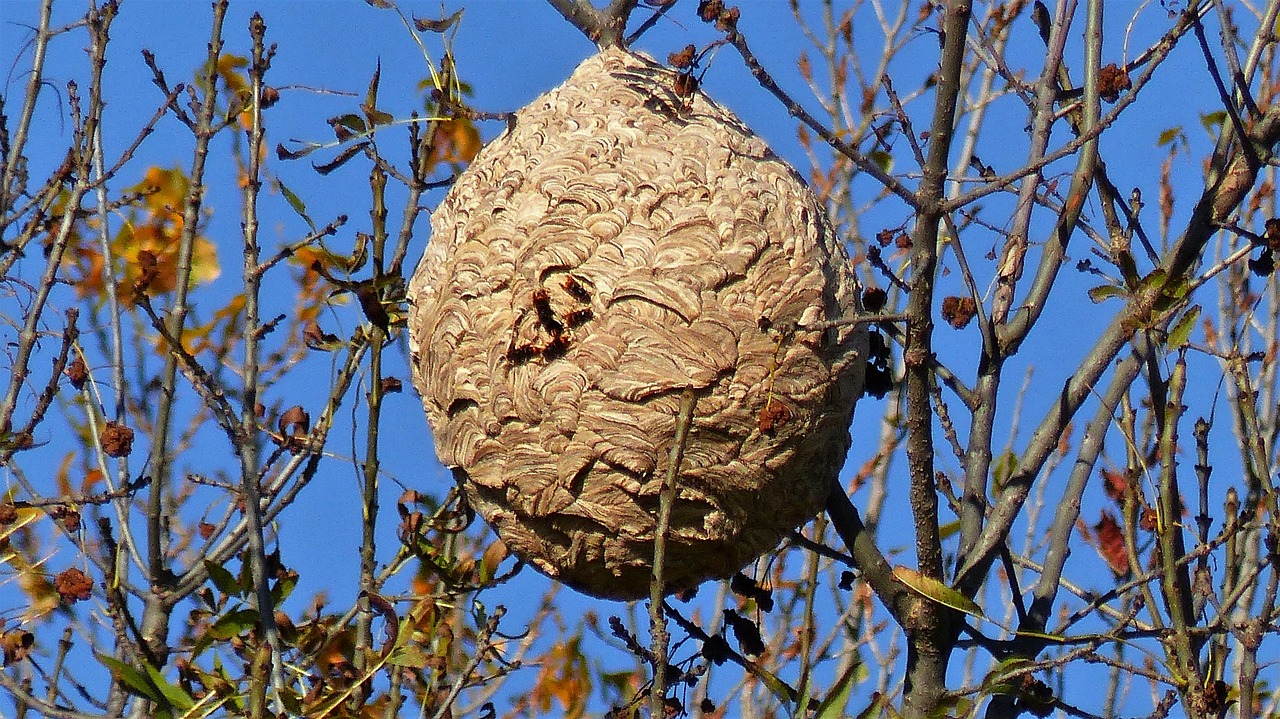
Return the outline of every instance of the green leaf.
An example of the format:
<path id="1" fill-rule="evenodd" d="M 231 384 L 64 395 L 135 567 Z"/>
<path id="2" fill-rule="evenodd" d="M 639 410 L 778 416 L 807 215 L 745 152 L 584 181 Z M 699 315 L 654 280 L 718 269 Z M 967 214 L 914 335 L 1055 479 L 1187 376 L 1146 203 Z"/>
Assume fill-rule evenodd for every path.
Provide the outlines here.
<path id="1" fill-rule="evenodd" d="M 179 711 L 186 712 L 194 706 L 194 699 L 181 688 L 169 682 L 157 668 L 147 665 L 146 670 L 151 681 L 163 696 L 170 706 Z"/>
<path id="2" fill-rule="evenodd" d="M 865 666 L 861 661 L 856 661 L 845 670 L 826 697 L 815 709 L 814 719 L 842 719 L 845 715 L 845 710 L 853 686 L 858 683 L 860 674 L 865 675 L 866 671 Z"/>
<path id="3" fill-rule="evenodd" d="M 339 140 L 344 140 L 348 138 L 352 135 L 362 135 L 367 133 L 368 129 L 364 121 L 360 116 L 353 113 L 348 113 L 343 115 L 329 119 L 328 123 L 334 128 L 336 135 Z"/>
<path id="4" fill-rule="evenodd" d="M 204 565 L 214 586 L 225 595 L 231 597 L 244 597 L 245 591 L 232 573 L 222 566 L 206 559 Z"/>
<path id="5" fill-rule="evenodd" d="M 893 163 L 893 158 L 891 154 L 883 150 L 874 150 L 867 154 L 869 158 L 876 164 L 879 169 L 887 173 L 892 171 Z"/>
<path id="6" fill-rule="evenodd" d="M 132 666 L 105 654 L 97 653 L 97 657 L 111 672 L 116 679 L 123 683 L 126 689 L 138 696 L 142 697 L 154 702 L 163 703 L 164 698 L 156 687 L 154 687 L 145 674 Z"/>
<path id="7" fill-rule="evenodd" d="M 1018 468 L 1018 458 L 1016 454 L 1011 451 L 1006 451 L 997 458 L 992 471 L 994 482 L 997 488 L 1001 488 Z"/>
<path id="8" fill-rule="evenodd" d="M 981 689 L 984 693 L 1001 695 L 1014 694 L 1020 686 L 1019 682 L 1009 680 L 1009 674 L 1032 664 L 1031 660 L 1021 657 L 1011 657 L 1002 661 L 985 676 L 981 684 Z"/>
<path id="9" fill-rule="evenodd" d="M 974 602 L 960 592 L 937 580 L 921 574 L 915 570 L 901 566 L 893 568 L 893 576 L 906 586 L 922 596 L 944 606 L 980 619 L 985 619 L 980 607 Z"/>
<path id="10" fill-rule="evenodd" d="M 316 226 L 307 213 L 305 205 L 302 200 L 281 181 L 276 178 L 275 183 L 277 188 L 297 215 L 303 219 L 313 234 L 317 232 Z"/>
<path id="11" fill-rule="evenodd" d="M 795 700 L 795 692 L 774 674 L 758 666 L 754 666 L 751 673 L 761 681 L 780 702 L 789 705 Z"/>
<path id="12" fill-rule="evenodd" d="M 270 592 L 273 606 L 278 606 L 291 594 L 297 583 L 299 578 L 298 574 L 293 571 L 288 571 L 283 573 L 283 577 L 276 582 L 272 587 Z"/>
<path id="13" fill-rule="evenodd" d="M 1162 287 L 1162 295 L 1171 299 L 1180 300 L 1186 297 L 1191 288 L 1191 284 L 1186 277 L 1181 275 L 1167 280 Z"/>
<path id="14" fill-rule="evenodd" d="M 1166 146 L 1172 143 L 1183 135 L 1183 128 L 1180 126 L 1175 126 L 1162 131 L 1159 135 L 1157 141 L 1157 146 Z"/>
<path id="15" fill-rule="evenodd" d="M 1201 114 L 1200 121 L 1205 130 L 1212 136 L 1216 136 L 1227 117 L 1225 109 L 1213 112 Z"/>
<path id="16" fill-rule="evenodd" d="M 1165 346 L 1171 349 L 1178 349 L 1187 343 L 1201 313 L 1201 306 L 1192 304 L 1173 325 L 1169 331 Z"/>
<path id="17" fill-rule="evenodd" d="M 425 653 L 418 647 L 414 645 L 407 645 L 396 649 L 388 657 L 387 663 L 392 665 L 413 668 L 422 669 L 427 666 L 429 659 Z M 632 675 L 627 674 L 628 678 Z"/>
<path id="18" fill-rule="evenodd" d="M 1127 289 L 1113 285 L 1102 285 L 1092 288 L 1088 292 L 1088 297 L 1095 303 L 1100 303 L 1107 299 L 1114 297 L 1126 297 L 1130 294 Z"/>
<path id="19" fill-rule="evenodd" d="M 225 668 L 219 655 L 215 652 L 212 656 L 212 674 L 224 682 L 223 686 L 228 688 L 224 695 L 233 708 L 241 714 L 247 714 L 247 696 L 233 689 L 235 682 Z M 289 704 L 288 697 L 293 696 L 290 692 L 284 692 L 281 696 L 287 707 Z M 296 711 L 291 716 L 301 716 L 301 711 Z M 236 716 L 236 712 L 230 712 L 227 716 Z"/>
<path id="20" fill-rule="evenodd" d="M 1152 289 L 1159 288 L 1163 289 L 1167 282 L 1167 273 L 1162 269 L 1158 268 L 1153 270 L 1141 279 L 1138 285 L 1139 291 L 1148 291 Z"/>
<path id="21" fill-rule="evenodd" d="M 286 691 L 277 695 L 280 699 L 285 708 L 288 715 L 301 717 L 303 714 L 302 696 L 298 693 Z"/>
<path id="22" fill-rule="evenodd" d="M 939 526 L 939 538 L 944 540 L 956 534 L 960 529 L 960 520 L 956 520 Z"/>
<path id="23" fill-rule="evenodd" d="M 260 620 L 258 611 L 250 609 L 241 609 L 227 614 L 221 617 L 211 626 L 206 635 L 214 639 L 228 639 L 239 636 L 258 624 Z"/>
<path id="24" fill-rule="evenodd" d="M 886 718 L 893 719 L 899 719 L 900 715 L 893 708 L 888 702 L 888 698 L 884 695 L 877 694 L 867 708 L 860 712 L 855 719 L 882 719 Z"/>

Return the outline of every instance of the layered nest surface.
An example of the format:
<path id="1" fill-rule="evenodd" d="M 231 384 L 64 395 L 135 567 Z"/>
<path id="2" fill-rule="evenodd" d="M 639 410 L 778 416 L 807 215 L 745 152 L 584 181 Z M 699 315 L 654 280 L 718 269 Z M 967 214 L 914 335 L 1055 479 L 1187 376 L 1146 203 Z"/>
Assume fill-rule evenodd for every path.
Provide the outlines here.
<path id="1" fill-rule="evenodd" d="M 508 130 L 481 151 L 433 215 L 430 244 L 410 284 L 410 340 L 415 381 L 431 423 L 440 460 L 455 471 L 471 504 L 517 555 L 559 581 L 596 596 L 633 600 L 648 594 L 660 489 L 674 441 L 682 391 L 696 389 L 697 402 L 673 508 L 665 571 L 672 591 L 734 573 L 820 510 L 847 453 L 852 409 L 861 391 L 868 342 L 863 326 L 824 326 L 857 311 L 858 283 L 820 204 L 796 173 L 730 113 L 644 55 L 613 48 L 584 61 L 567 82 L 519 111 Z"/>

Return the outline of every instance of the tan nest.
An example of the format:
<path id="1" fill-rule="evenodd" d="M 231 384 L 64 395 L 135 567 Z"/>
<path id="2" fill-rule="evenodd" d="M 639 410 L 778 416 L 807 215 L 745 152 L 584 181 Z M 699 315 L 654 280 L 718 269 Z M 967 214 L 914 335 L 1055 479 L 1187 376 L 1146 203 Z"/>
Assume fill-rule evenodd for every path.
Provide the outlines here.
<path id="1" fill-rule="evenodd" d="M 846 456 L 851 411 L 861 390 L 868 345 L 864 328 L 818 328 L 857 309 L 857 281 L 820 205 L 798 176 L 734 116 L 699 93 L 678 95 L 674 74 L 646 57 L 613 48 L 585 61 L 567 82 L 518 112 L 512 126 L 478 155 L 433 215 L 431 241 L 410 285 L 410 337 L 415 379 L 434 432 L 438 456 L 462 481 L 468 499 L 514 553 L 558 580 L 587 593 L 623 600 L 647 595 L 660 488 L 674 437 L 682 390 L 698 389 L 695 415 L 679 477 L 668 542 L 666 574 L 671 590 L 730 575 L 818 512 Z"/>

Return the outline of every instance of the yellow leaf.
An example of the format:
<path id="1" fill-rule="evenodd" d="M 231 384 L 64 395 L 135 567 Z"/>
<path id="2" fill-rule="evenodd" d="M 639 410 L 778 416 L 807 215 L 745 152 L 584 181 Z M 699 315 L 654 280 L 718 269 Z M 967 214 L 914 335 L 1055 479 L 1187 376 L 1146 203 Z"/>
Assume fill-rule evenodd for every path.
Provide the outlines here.
<path id="1" fill-rule="evenodd" d="M 922 574 L 915 570 L 901 566 L 893 568 L 893 576 L 910 589 L 923 596 L 939 604 L 975 617 L 981 619 L 985 618 L 979 606 L 963 594 L 942 582 Z"/>

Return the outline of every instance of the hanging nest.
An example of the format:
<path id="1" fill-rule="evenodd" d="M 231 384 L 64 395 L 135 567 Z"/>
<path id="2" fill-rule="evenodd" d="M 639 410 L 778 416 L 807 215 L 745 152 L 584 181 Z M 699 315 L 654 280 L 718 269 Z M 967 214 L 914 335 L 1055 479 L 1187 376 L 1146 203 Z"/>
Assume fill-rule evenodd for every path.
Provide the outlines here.
<path id="1" fill-rule="evenodd" d="M 471 503 L 516 555 L 581 592 L 632 600 L 648 594 L 659 493 L 674 440 L 682 391 L 697 389 L 697 404 L 680 471 L 667 545 L 666 572 L 669 590 L 691 587 L 708 578 L 729 576 L 820 511 L 849 447 L 848 428 L 868 352 L 865 328 L 817 326 L 856 311 L 858 284 L 820 204 L 798 176 L 739 120 L 644 55 L 611 48 L 585 61 L 566 83 L 517 112 L 510 129 L 482 150 L 433 215 L 431 241 L 410 285 L 410 342 L 415 382 L 423 398 L 441 461 L 453 469 Z"/>

